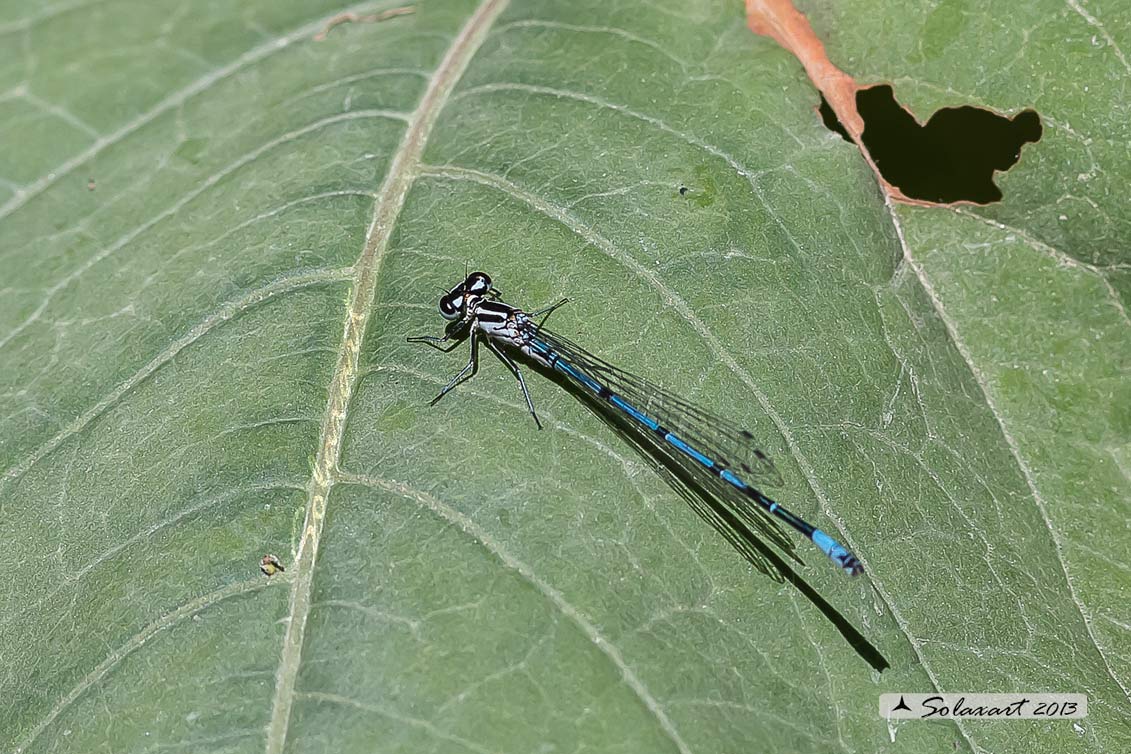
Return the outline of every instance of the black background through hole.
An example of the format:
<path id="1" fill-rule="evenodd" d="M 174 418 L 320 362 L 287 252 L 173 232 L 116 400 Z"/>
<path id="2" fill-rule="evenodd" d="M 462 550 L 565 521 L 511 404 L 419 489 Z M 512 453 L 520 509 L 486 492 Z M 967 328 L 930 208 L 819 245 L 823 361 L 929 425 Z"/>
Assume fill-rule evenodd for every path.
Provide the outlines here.
<path id="1" fill-rule="evenodd" d="M 1002 195 L 993 180 L 995 170 L 1008 170 L 1018 161 L 1023 144 L 1040 140 L 1042 129 L 1039 116 L 1034 110 L 1025 110 L 1011 119 L 984 109 L 968 106 L 940 109 L 922 126 L 897 102 L 890 84 L 860 90 L 857 94 L 857 107 L 865 125 L 862 140 L 884 178 L 911 198 L 942 203 L 964 201 L 985 204 L 1001 200 Z M 820 111 L 824 124 L 847 140 L 852 140 L 822 95 Z"/>

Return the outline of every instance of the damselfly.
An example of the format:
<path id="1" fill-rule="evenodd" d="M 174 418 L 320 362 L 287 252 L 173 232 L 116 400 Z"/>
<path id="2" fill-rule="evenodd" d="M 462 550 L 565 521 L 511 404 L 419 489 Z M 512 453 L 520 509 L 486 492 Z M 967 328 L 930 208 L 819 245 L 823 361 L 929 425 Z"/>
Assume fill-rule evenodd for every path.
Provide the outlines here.
<path id="1" fill-rule="evenodd" d="M 755 485 L 778 475 L 772 461 L 753 445 L 753 434 L 642 379 L 617 368 L 537 323 L 568 300 L 529 313 L 500 301 L 501 294 L 486 273 L 474 272 L 440 298 L 439 313 L 451 322 L 445 335 L 408 337 L 409 342 L 422 342 L 448 353 L 470 335 L 470 361 L 444 387 L 432 401 L 433 405 L 478 369 L 478 345 L 481 340 L 506 365 L 518 381 L 528 409 L 537 425 L 541 426 L 521 370 L 511 355 L 515 351 L 542 367 L 554 370 L 612 412 L 696 473 L 696 481 L 722 499 L 743 520 L 748 520 L 751 505 L 799 531 L 849 575 L 859 575 L 863 569 L 858 559 L 835 539 L 766 496 Z"/>

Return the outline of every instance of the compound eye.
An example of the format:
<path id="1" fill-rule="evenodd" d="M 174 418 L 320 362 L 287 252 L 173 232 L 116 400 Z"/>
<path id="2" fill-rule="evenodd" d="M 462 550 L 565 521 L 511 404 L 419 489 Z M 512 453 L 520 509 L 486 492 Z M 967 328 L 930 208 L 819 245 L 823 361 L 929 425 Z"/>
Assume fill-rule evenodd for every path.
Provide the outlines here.
<path id="1" fill-rule="evenodd" d="M 463 297 L 462 292 L 457 296 L 449 294 L 441 298 L 439 304 L 439 309 L 441 316 L 448 320 L 457 320 L 461 315 L 460 305 L 456 301 L 462 303 Z"/>
<path id="2" fill-rule="evenodd" d="M 486 273 L 480 272 L 473 272 L 467 278 L 463 285 L 464 288 L 468 294 L 476 296 L 484 296 L 492 289 L 492 280 Z"/>

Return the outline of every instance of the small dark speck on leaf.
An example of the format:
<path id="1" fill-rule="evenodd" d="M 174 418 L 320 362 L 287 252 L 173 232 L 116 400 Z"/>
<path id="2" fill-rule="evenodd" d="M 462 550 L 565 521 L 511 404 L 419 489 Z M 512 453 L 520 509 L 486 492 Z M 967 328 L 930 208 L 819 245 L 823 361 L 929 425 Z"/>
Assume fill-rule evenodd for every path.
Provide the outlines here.
<path id="1" fill-rule="evenodd" d="M 678 195 L 687 198 L 699 207 L 707 207 L 714 203 L 717 197 L 717 190 L 714 175 L 707 164 L 697 165 L 694 171 L 696 179 L 691 187 L 681 182 L 678 187 Z"/>
<path id="2" fill-rule="evenodd" d="M 897 187 L 908 197 L 931 202 L 946 203 L 963 201 L 984 204 L 1000 201 L 1003 195 L 993 181 L 995 171 L 1005 171 L 1017 164 L 1024 144 L 1038 141 L 1042 134 L 1040 116 L 1033 110 L 1022 111 L 1011 118 L 982 108 L 969 106 L 941 108 L 922 125 L 896 100 L 890 84 L 858 90 L 856 97 L 858 111 L 864 123 L 862 141 L 885 180 Z M 822 96 L 820 112 L 825 125 L 850 141 L 849 135 Z"/>
<path id="3" fill-rule="evenodd" d="M 87 184 L 87 189 L 90 191 L 94 191 L 96 187 L 96 183 L 94 177 L 89 177 Z"/>
<path id="4" fill-rule="evenodd" d="M 263 574 L 269 577 L 281 572 L 285 572 L 285 568 L 280 561 L 275 555 L 267 554 L 262 557 L 260 563 L 260 569 Z"/>

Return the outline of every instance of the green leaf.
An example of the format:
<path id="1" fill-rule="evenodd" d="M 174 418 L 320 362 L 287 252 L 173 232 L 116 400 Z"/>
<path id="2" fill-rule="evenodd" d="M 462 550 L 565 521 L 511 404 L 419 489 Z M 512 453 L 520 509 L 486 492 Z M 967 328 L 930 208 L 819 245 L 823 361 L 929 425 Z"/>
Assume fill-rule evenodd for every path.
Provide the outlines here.
<path id="1" fill-rule="evenodd" d="M 593 3 L 420 2 L 413 15 L 322 30 L 337 13 L 394 7 L 274 0 L 269 3 L 9 3 L 1 13 L 0 122 L 6 148 L 0 156 L 0 570 L 0 748 L 21 751 L 782 751 L 1118 751 L 1128 749 L 1128 448 L 1126 206 L 1128 99 L 1117 83 L 1125 40 L 1104 41 L 1129 25 L 1074 4 L 1008 23 L 903 25 L 917 11 L 808 8 L 835 59 L 861 76 L 891 77 L 917 114 L 967 98 L 1003 109 L 1036 106 L 1047 134 L 1002 181 L 1006 202 L 989 209 L 890 209 L 856 150 L 819 125 L 815 93 L 792 57 L 747 30 L 737 3 Z M 465 360 L 404 343 L 404 335 L 441 332 L 434 302 L 470 267 L 490 271 L 509 302 L 533 308 L 570 295 L 552 326 L 608 358 L 752 428 L 785 474 L 780 500 L 846 541 L 867 563 L 864 577 L 848 580 L 802 541 L 804 590 L 763 577 L 697 517 L 633 450 L 563 389 L 527 370 L 545 431 L 535 429 L 511 375 L 496 361 L 431 409 L 427 403 Z M 887 723 L 876 714 L 881 691 L 1088 692 L 1091 716 L 1084 721 Z M 892 665 L 877 674 L 829 617 L 835 610 Z M 949 57 L 914 61 L 916 33 Z M 288 569 L 269 579 L 257 565 L 274 553 Z M 1030 55 L 1014 79 L 984 76 Z M 1061 65 L 1070 49 L 1096 63 L 1087 69 Z"/>

